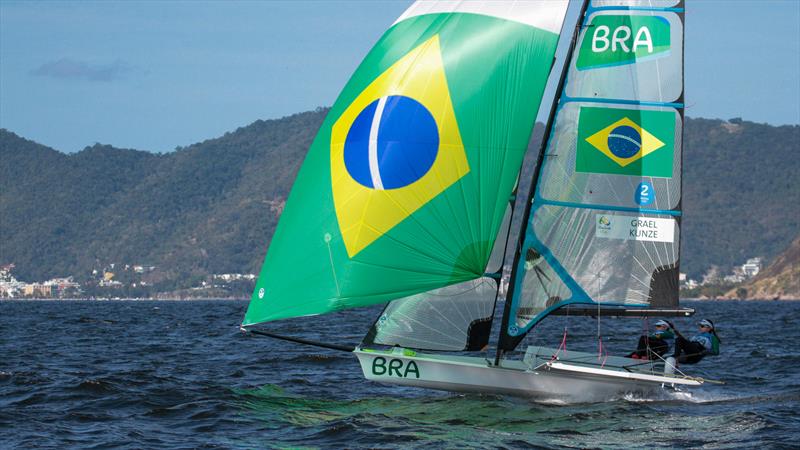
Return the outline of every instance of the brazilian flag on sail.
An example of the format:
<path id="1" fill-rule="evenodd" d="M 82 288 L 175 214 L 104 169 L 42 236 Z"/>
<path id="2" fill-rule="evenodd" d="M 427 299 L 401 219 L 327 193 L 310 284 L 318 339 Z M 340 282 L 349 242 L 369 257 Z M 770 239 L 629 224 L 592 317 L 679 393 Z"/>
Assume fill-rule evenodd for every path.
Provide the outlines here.
<path id="1" fill-rule="evenodd" d="M 384 302 L 482 276 L 518 174 L 550 70 L 566 2 L 539 2 L 546 28 L 510 19 L 475 13 L 439 12 L 405 15 L 387 31 L 362 62 L 327 115 L 301 167 L 266 256 L 245 320 L 244 325 L 282 318 L 316 314 Z"/>
<path id="2" fill-rule="evenodd" d="M 343 240 L 349 256 L 354 256 L 441 193 L 469 172 L 469 166 L 452 104 L 442 61 L 439 36 L 435 35 L 401 58 L 382 73 L 359 94 L 333 125 L 331 139 L 331 173 L 334 204 Z"/>
<path id="3" fill-rule="evenodd" d="M 576 159 L 576 172 L 671 178 L 673 169 L 675 129 L 675 111 L 661 111 L 615 108 L 581 107 L 578 124 L 578 137 Z"/>

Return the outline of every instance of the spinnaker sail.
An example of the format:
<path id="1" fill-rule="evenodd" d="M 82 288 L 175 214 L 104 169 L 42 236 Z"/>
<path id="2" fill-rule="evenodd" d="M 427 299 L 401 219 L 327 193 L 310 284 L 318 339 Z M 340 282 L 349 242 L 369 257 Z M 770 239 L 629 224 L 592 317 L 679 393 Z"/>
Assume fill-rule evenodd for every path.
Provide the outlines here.
<path id="1" fill-rule="evenodd" d="M 539 1 L 455 2 L 417 2 L 406 11 L 369 52 L 328 113 L 304 161 L 271 242 L 243 323 L 247 326 L 277 319 L 325 313 L 342 309 L 387 302 L 462 283 L 481 282 L 515 184 L 550 70 L 568 1 Z"/>
<path id="2" fill-rule="evenodd" d="M 514 266 L 499 350 L 512 350 L 530 328 L 555 309 L 571 304 L 616 305 L 643 307 L 677 307 L 681 203 L 681 155 L 683 116 L 683 1 L 655 0 L 593 0 L 587 9 L 571 59 L 530 200 L 530 212 L 522 233 Z"/>

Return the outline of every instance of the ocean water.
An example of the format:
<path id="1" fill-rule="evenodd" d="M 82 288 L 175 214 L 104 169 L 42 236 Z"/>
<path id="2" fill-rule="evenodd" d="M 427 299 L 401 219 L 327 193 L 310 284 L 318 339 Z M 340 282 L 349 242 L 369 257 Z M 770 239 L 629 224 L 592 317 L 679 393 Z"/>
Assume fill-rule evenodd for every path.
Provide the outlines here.
<path id="1" fill-rule="evenodd" d="M 800 302 L 683 302 L 717 323 L 723 342 L 721 355 L 691 368 L 694 373 L 725 382 L 686 392 L 665 393 L 653 398 L 622 398 L 602 403 L 558 404 L 511 397 L 461 394 L 375 384 L 364 380 L 356 360 L 351 354 L 297 345 L 258 336 L 243 336 L 237 329 L 247 304 L 243 301 L 0 301 L 0 448 L 495 448 L 659 448 L 678 447 L 731 448 L 796 448 L 800 437 L 800 355 L 797 343 Z M 273 324 L 270 330 L 332 342 L 357 344 L 378 311 L 369 309 Z M 543 326 L 531 339 L 537 344 L 558 345 L 568 324 L 568 348 L 596 346 L 596 320 L 563 317 Z M 602 318 L 601 325 L 605 346 L 613 355 L 627 351 L 644 325 L 640 320 Z M 684 334 L 692 333 L 696 319 L 676 320 Z"/>

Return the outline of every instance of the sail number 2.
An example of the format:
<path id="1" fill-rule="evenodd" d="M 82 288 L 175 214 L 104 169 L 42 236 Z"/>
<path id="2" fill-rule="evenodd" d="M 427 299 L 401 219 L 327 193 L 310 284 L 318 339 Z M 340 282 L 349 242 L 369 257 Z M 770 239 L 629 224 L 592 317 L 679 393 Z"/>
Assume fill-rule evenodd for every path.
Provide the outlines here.
<path id="1" fill-rule="evenodd" d="M 417 364 L 413 361 L 404 362 L 403 360 L 394 358 L 387 360 L 386 358 L 378 356 L 373 359 L 371 369 L 373 375 L 380 376 L 384 375 L 401 377 L 402 378 L 407 378 L 413 375 L 416 379 L 420 378 L 420 373 Z"/>

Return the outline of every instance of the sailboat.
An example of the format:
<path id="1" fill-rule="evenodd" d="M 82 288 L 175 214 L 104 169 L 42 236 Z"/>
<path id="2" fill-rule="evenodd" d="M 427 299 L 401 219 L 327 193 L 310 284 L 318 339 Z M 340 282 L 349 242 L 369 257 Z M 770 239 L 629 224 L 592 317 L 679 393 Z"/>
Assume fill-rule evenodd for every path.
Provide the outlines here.
<path id="1" fill-rule="evenodd" d="M 420 1 L 413 4 L 388 30 L 364 59 L 326 116 L 300 170 L 267 253 L 241 328 L 247 332 L 353 352 L 368 380 L 437 389 L 566 399 L 605 399 L 627 393 L 650 393 L 668 386 L 700 386 L 704 379 L 663 370 L 663 363 L 534 346 L 518 350 L 526 335 L 545 318 L 561 314 L 597 316 L 688 316 L 694 312 L 678 305 L 683 103 L 683 0 L 583 0 L 574 30 L 564 31 L 568 0 L 537 1 Z M 353 347 L 274 334 L 262 325 L 273 320 L 304 317 L 377 304 L 386 305 L 360 345 Z M 560 35 L 569 39 L 531 189 L 518 202 L 521 166 L 554 63 Z M 495 354 L 481 354 L 499 323 Z M 508 243 L 514 215 L 522 218 L 517 240 Z M 513 262 L 505 273 L 506 247 L 514 250 Z M 310 330 L 316 326 L 311 318 L 299 322 Z M 510 280 L 504 296 L 499 288 L 506 276 Z M 495 317 L 498 303 L 503 302 L 502 318 Z"/>

